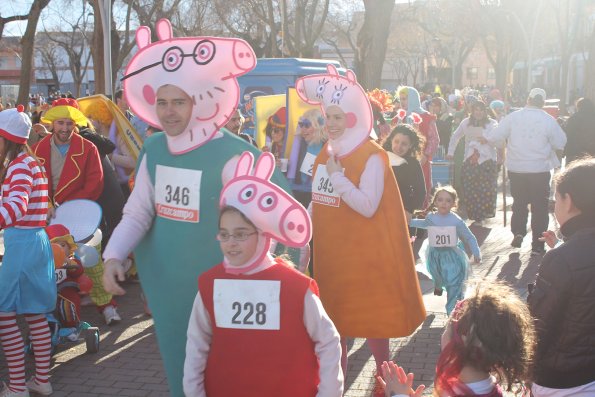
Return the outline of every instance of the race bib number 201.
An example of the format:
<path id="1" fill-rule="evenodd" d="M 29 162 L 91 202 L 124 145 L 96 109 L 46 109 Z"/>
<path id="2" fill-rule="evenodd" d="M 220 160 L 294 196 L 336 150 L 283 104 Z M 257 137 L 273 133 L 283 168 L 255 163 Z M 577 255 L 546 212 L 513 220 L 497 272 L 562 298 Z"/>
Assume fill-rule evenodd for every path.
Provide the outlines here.
<path id="1" fill-rule="evenodd" d="M 457 245 L 458 239 L 455 226 L 446 226 L 442 227 L 434 226 L 430 226 L 428 229 L 428 239 L 430 247 L 454 247 Z"/>
<path id="2" fill-rule="evenodd" d="M 214 279 L 213 298 L 215 321 L 217 326 L 221 328 L 271 330 L 280 330 L 280 280 L 236 280 Z"/>
<path id="3" fill-rule="evenodd" d="M 178 221 L 197 223 L 199 222 L 200 208 L 200 188 L 202 171 L 198 170 L 184 169 L 165 166 L 157 164 L 155 180 L 155 205 L 157 216 Z"/>

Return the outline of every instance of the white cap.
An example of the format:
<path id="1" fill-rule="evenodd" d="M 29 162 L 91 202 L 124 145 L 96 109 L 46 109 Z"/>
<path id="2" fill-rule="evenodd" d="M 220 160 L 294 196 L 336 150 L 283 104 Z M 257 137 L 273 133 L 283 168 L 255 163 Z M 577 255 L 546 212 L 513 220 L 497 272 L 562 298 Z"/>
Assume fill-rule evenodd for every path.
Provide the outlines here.
<path id="1" fill-rule="evenodd" d="M 21 104 L 16 108 L 4 110 L 0 112 L 0 136 L 17 143 L 22 144 L 26 143 L 29 136 L 29 133 L 32 126 L 31 120 L 27 114 L 23 112 L 24 108 Z"/>
<path id="2" fill-rule="evenodd" d="M 544 89 L 538 88 L 532 88 L 529 94 L 529 98 L 533 99 L 534 98 L 537 96 L 541 96 L 544 101 L 545 101 L 546 97 L 546 93 Z"/>

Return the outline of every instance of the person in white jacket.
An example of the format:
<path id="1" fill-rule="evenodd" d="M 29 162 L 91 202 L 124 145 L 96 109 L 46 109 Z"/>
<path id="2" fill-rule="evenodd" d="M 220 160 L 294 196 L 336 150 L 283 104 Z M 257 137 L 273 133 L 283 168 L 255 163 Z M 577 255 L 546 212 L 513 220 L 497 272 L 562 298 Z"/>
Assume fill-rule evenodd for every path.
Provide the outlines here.
<path id="1" fill-rule="evenodd" d="M 540 255 L 544 253 L 544 243 L 539 240 L 547 229 L 549 221 L 548 210 L 548 202 L 550 194 L 550 186 L 551 170 L 560 165 L 556 151 L 564 149 L 566 142 L 566 135 L 555 119 L 543 110 L 547 92 L 540 88 L 533 88 L 529 94 L 526 106 L 522 109 L 512 113 L 502 119 L 498 127 L 485 134 L 486 139 L 490 142 L 506 144 L 506 162 L 510 184 L 510 188 L 513 199 L 511 223 L 511 230 L 514 236 L 511 245 L 516 248 L 520 248 L 527 231 L 528 205 L 531 207 L 532 255 Z"/>

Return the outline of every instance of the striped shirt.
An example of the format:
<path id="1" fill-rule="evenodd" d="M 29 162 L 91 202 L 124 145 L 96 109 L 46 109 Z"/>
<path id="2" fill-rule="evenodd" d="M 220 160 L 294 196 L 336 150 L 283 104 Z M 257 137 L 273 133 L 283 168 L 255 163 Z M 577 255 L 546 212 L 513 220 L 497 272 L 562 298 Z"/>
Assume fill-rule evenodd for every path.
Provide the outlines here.
<path id="1" fill-rule="evenodd" d="M 1 188 L 0 211 L 0 228 L 14 227 L 23 228 L 32 228 L 45 227 L 48 210 L 48 182 L 43 169 L 35 159 L 27 153 L 21 152 L 8 166 L 7 172 Z"/>

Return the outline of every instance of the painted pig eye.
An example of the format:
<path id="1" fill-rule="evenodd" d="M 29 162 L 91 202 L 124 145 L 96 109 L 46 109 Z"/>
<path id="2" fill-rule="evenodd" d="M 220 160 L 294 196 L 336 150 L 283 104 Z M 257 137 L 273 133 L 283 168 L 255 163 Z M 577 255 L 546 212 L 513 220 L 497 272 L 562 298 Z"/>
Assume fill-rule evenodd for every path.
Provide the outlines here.
<path id="1" fill-rule="evenodd" d="M 330 82 L 328 81 L 326 81 L 324 77 L 323 79 L 319 81 L 319 84 L 316 89 L 316 97 L 318 98 L 322 98 L 324 92 L 327 84 Z"/>
<path id="2" fill-rule="evenodd" d="M 348 88 L 341 85 L 339 88 L 335 87 L 335 90 L 332 95 L 331 99 L 331 103 L 339 104 L 342 97 L 343 97 L 344 93 L 344 91 Z"/>
<path id="3" fill-rule="evenodd" d="M 254 197 L 256 193 L 256 188 L 252 183 L 241 190 L 239 194 L 239 201 L 243 204 L 245 204 L 253 200 Z"/>
<path id="4" fill-rule="evenodd" d="M 162 61 L 163 68 L 167 71 L 171 72 L 175 71 L 180 68 L 183 62 L 183 52 L 181 48 L 175 46 L 170 48 L 165 52 L 163 56 Z"/>
<path id="5" fill-rule="evenodd" d="M 277 198 L 274 194 L 270 193 L 267 193 L 262 196 L 259 201 L 259 207 L 262 211 L 267 212 L 271 211 L 272 210 L 276 207 L 277 202 Z"/>
<path id="6" fill-rule="evenodd" d="M 216 50 L 215 44 L 209 40 L 200 40 L 197 44 L 194 50 L 193 55 L 195 62 L 200 65 L 204 65 L 209 63 L 213 58 L 215 54 Z"/>

